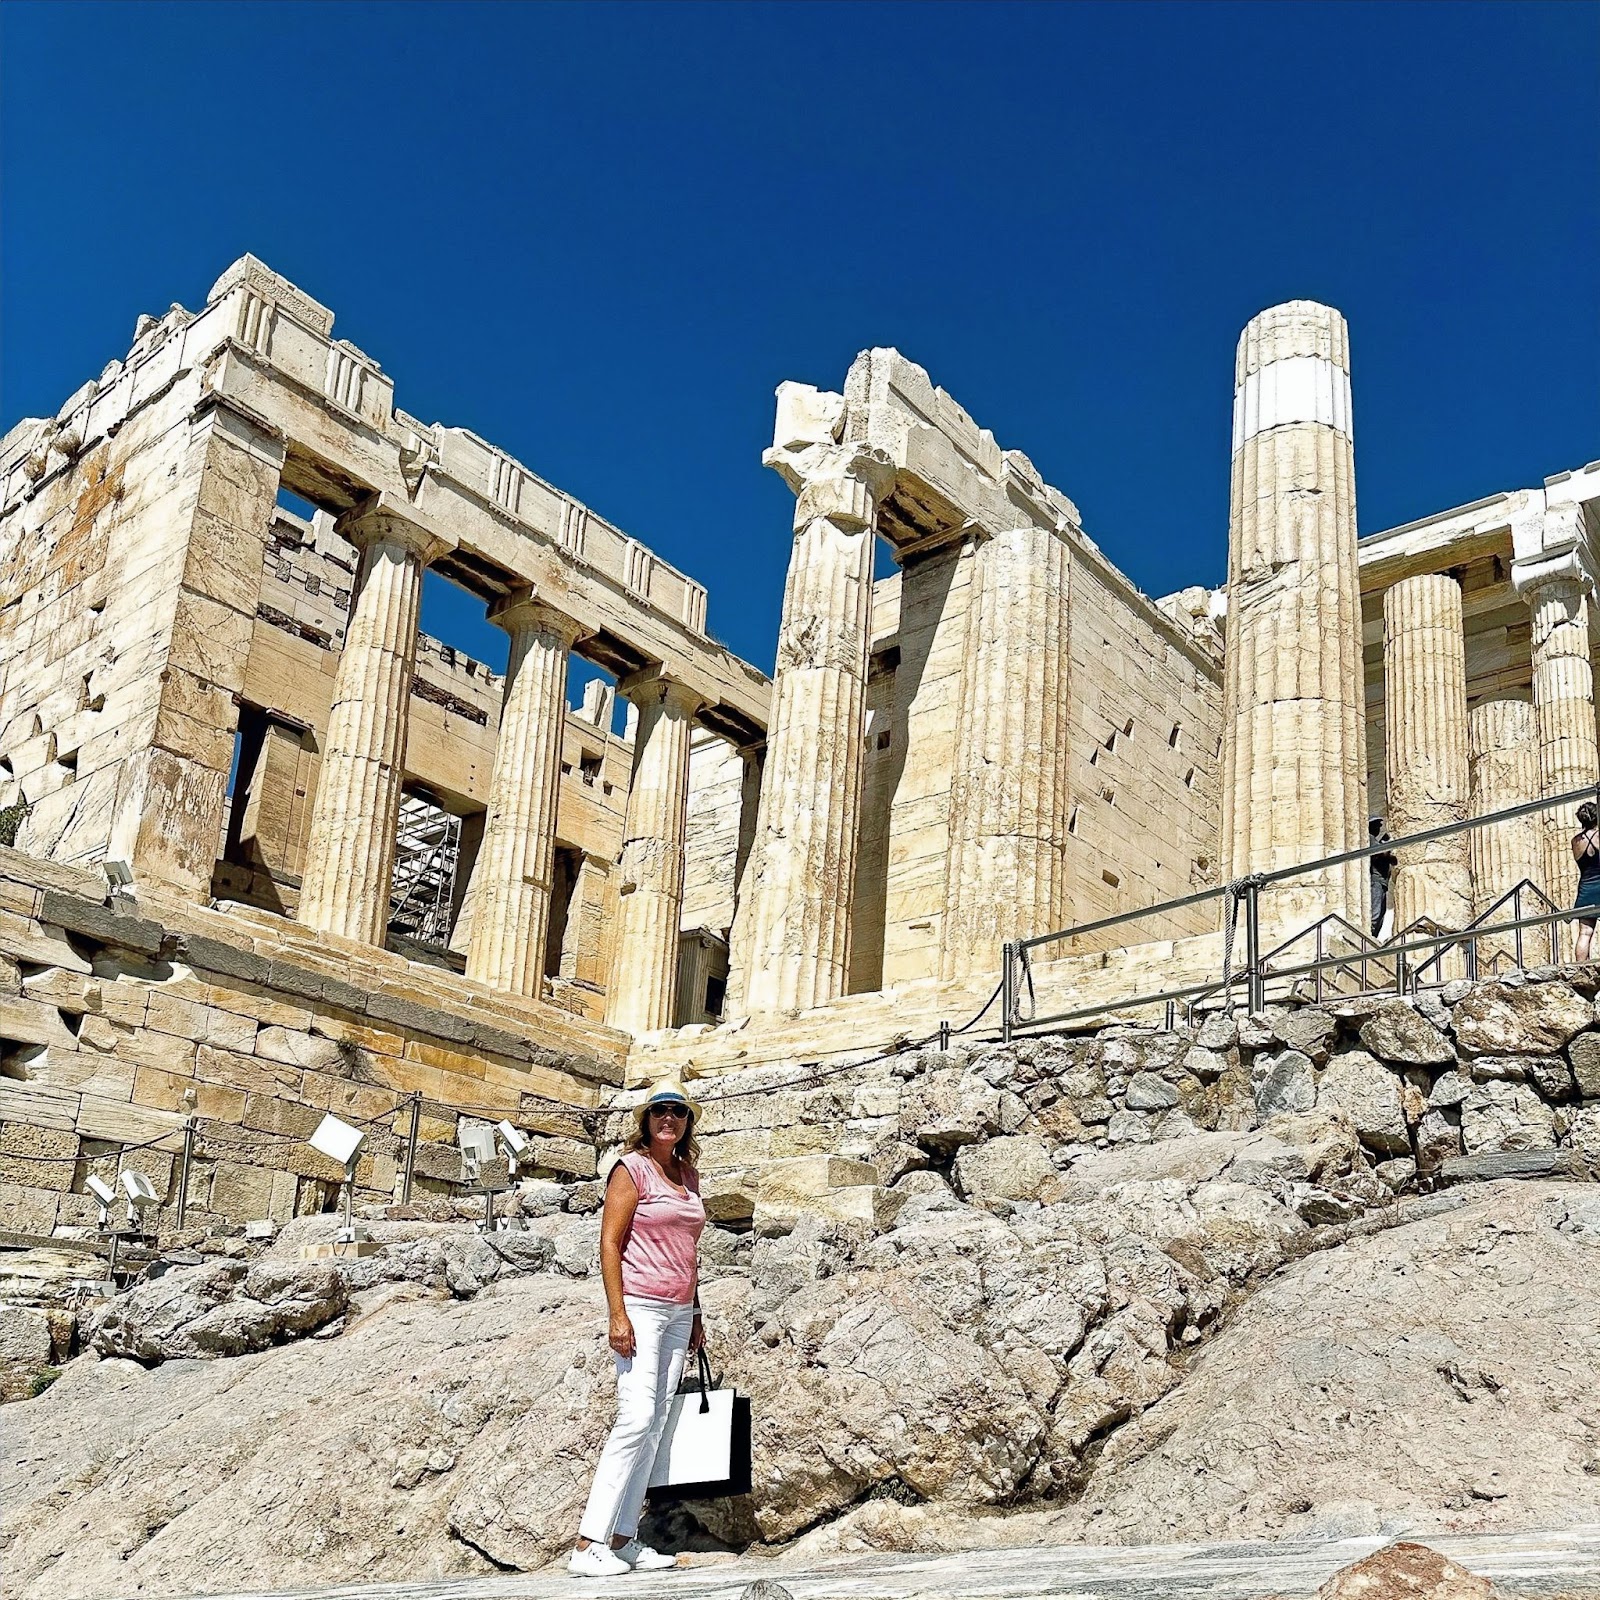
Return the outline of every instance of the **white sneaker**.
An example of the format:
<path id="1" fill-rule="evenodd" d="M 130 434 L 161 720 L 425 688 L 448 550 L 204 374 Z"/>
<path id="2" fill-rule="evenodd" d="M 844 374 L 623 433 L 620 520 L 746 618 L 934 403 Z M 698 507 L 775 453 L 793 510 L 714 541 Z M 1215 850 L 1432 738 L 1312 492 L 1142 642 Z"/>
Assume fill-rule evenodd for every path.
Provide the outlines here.
<path id="1" fill-rule="evenodd" d="M 582 1577 L 604 1577 L 625 1575 L 634 1569 L 629 1562 L 620 1558 L 620 1554 L 602 1543 L 593 1542 L 582 1549 L 575 1549 L 570 1555 L 567 1568 L 570 1575 Z"/>
<path id="2" fill-rule="evenodd" d="M 678 1566 L 678 1557 L 661 1553 L 635 1539 L 631 1539 L 613 1552 L 636 1571 L 666 1570 Z"/>

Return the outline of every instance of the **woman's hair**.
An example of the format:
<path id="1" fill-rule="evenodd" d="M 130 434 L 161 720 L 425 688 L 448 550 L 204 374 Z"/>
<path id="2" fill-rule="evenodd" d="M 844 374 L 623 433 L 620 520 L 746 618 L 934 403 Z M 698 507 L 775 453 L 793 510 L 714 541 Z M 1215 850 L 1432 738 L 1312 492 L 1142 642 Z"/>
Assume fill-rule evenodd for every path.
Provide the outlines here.
<path id="1" fill-rule="evenodd" d="M 680 1162 L 691 1167 L 697 1167 L 700 1150 L 699 1142 L 695 1134 L 696 1117 L 693 1110 L 688 1110 L 685 1131 L 674 1146 L 674 1152 Z M 624 1153 L 647 1151 L 649 1144 L 648 1127 L 655 1108 L 647 1106 L 638 1121 L 636 1128 L 624 1142 Z"/>
<path id="2" fill-rule="evenodd" d="M 1584 802 L 1578 807 L 1577 816 L 1580 827 L 1586 830 L 1594 828 L 1600 819 L 1600 813 L 1593 802 Z"/>

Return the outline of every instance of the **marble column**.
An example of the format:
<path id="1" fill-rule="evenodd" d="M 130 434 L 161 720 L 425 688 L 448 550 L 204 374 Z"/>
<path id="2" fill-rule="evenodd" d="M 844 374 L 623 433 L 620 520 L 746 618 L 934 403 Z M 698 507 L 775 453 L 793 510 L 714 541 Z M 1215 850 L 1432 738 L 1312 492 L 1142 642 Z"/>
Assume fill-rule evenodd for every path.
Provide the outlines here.
<path id="1" fill-rule="evenodd" d="M 1347 327 L 1339 312 L 1313 302 L 1294 301 L 1268 309 L 1247 324 L 1236 357 L 1225 662 L 1222 857 L 1228 877 L 1291 866 L 1366 843 L 1365 724 Z M 1298 877 L 1262 897 L 1262 924 L 1267 939 L 1282 938 L 1334 911 L 1365 928 L 1365 863 Z"/>
<path id="2" fill-rule="evenodd" d="M 1069 562 L 1065 545 L 1053 530 L 1028 526 L 981 539 L 975 551 L 972 594 L 969 600 L 951 784 L 950 839 L 941 948 L 941 975 L 946 978 L 998 968 L 1004 941 L 1062 927 L 1070 921 L 1067 893 Z"/>
<path id="3" fill-rule="evenodd" d="M 336 530 L 359 548 L 360 560 L 342 652 L 339 657 L 308 839 L 298 917 L 305 924 L 348 938 L 381 945 L 387 927 L 422 582 L 425 566 L 446 546 L 380 501 L 340 517 Z"/>
<path id="4" fill-rule="evenodd" d="M 1540 792 L 1534 708 L 1528 701 L 1495 699 L 1475 706 L 1468 715 L 1471 816 L 1478 817 L 1535 800 Z M 1529 814 L 1473 830 L 1470 836 L 1474 915 L 1479 917 L 1524 879 L 1543 887 L 1542 826 L 1538 814 Z M 1480 971 L 1515 958 L 1515 937 L 1506 933 L 1478 941 Z M 1535 929 L 1524 934 L 1524 958 L 1541 961 L 1549 956 L 1549 937 Z M 1493 922 L 1510 920 L 1515 906 L 1508 904 L 1494 912 Z M 1543 908 L 1530 901 L 1524 901 L 1523 915 Z"/>
<path id="5" fill-rule="evenodd" d="M 772 715 L 755 842 L 740 913 L 740 970 L 731 988 L 744 1010 L 758 1014 L 818 1006 L 843 995 L 846 986 L 860 800 L 876 520 L 879 502 L 893 485 L 893 466 L 881 452 L 861 445 L 816 444 L 797 451 L 772 451 L 768 456 L 798 495 L 774 678 Z"/>
<path id="6" fill-rule="evenodd" d="M 1385 736 L 1388 808 L 1385 826 L 1394 837 L 1467 820 L 1469 803 L 1468 741 L 1461 587 L 1456 580 L 1440 573 L 1400 579 L 1384 594 Z M 1398 851 L 1391 887 L 1397 933 L 1422 917 L 1443 929 L 1463 928 L 1473 915 L 1469 835 L 1465 831 Z M 1465 974 L 1460 953 L 1452 951 L 1439 975 L 1449 978 Z"/>
<path id="7" fill-rule="evenodd" d="M 691 688 L 655 670 L 623 681 L 618 688 L 638 710 L 632 774 L 618 875 L 617 915 L 611 983 L 608 987 L 606 1017 L 608 1024 L 636 1034 L 674 1026 L 681 914 L 683 905 L 690 748 L 694 720 L 705 701 Z"/>
<path id="8" fill-rule="evenodd" d="M 1513 563 L 1513 583 L 1531 607 L 1532 688 L 1538 747 L 1539 778 L 1542 794 L 1549 796 L 1596 784 L 1600 771 L 1588 609 L 1589 580 L 1575 547 L 1532 560 Z M 1570 904 L 1577 881 L 1569 842 L 1578 829 L 1574 805 L 1544 813 L 1542 824 L 1545 889 L 1558 904 Z"/>
<path id="9" fill-rule="evenodd" d="M 526 589 L 506 598 L 489 616 L 510 633 L 510 652 L 484 834 L 473 882 L 472 928 L 466 976 L 488 986 L 536 998 L 542 993 L 549 919 L 569 653 L 581 630 L 578 623 Z"/>

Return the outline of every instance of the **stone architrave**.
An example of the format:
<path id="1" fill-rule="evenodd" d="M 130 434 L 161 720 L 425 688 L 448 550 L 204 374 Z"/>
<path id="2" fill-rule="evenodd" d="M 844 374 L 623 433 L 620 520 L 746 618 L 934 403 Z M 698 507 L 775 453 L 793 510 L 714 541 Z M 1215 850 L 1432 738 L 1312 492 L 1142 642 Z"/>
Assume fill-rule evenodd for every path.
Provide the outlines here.
<path id="1" fill-rule="evenodd" d="M 1462 595 L 1459 583 L 1445 574 L 1425 574 L 1399 580 L 1384 594 L 1385 721 L 1388 811 L 1386 827 L 1394 837 L 1466 821 L 1469 808 L 1468 745 Z M 1469 835 L 1465 830 L 1424 844 L 1399 848 L 1391 883 L 1397 933 L 1423 918 L 1443 929 L 1463 928 L 1473 917 Z M 1462 953 L 1452 950 L 1440 970 L 1441 977 L 1463 976 L 1465 969 Z M 1429 961 L 1429 952 L 1419 952 L 1414 960 Z"/>
<path id="2" fill-rule="evenodd" d="M 1538 741 L 1539 780 L 1544 795 L 1553 795 L 1596 784 L 1600 777 L 1600 743 L 1597 737 L 1593 671 L 1590 646 L 1588 595 L 1591 583 L 1578 555 L 1576 529 L 1568 549 L 1513 565 L 1513 583 L 1531 607 L 1532 686 Z M 1577 829 L 1574 807 L 1546 813 L 1542 824 L 1545 888 L 1557 902 L 1570 904 L 1577 877 L 1569 843 Z"/>
<path id="3" fill-rule="evenodd" d="M 535 998 L 541 994 L 547 946 L 569 654 L 581 631 L 578 623 L 529 590 L 520 590 L 495 607 L 489 618 L 510 633 L 510 652 L 483 839 L 472 884 L 472 923 L 466 976 L 488 986 Z"/>
<path id="4" fill-rule="evenodd" d="M 635 1034 L 674 1026 L 684 874 L 691 735 L 704 698 L 684 684 L 653 670 L 619 684 L 619 689 L 638 710 L 632 774 L 619 868 L 613 968 L 607 995 L 607 1022 Z"/>
<path id="5" fill-rule="evenodd" d="M 864 445 L 819 443 L 796 449 L 774 449 L 767 456 L 798 496 L 776 661 L 771 723 L 748 893 L 740 914 L 741 960 L 732 990 L 746 1011 L 757 1014 L 818 1006 L 843 995 L 847 978 L 861 784 L 876 518 L 880 501 L 893 485 L 894 467 L 882 452 Z"/>
<path id="6" fill-rule="evenodd" d="M 381 945 L 387 927 L 423 572 L 446 545 L 379 499 L 341 517 L 336 530 L 360 550 L 360 564 L 334 687 L 310 827 L 298 917 L 305 924 L 347 938 Z"/>
<path id="7" fill-rule="evenodd" d="M 1533 801 L 1539 794 L 1538 755 L 1534 709 L 1528 701 L 1503 699 L 1483 702 L 1469 711 L 1470 812 L 1476 818 Z M 1543 887 L 1542 833 L 1539 815 L 1530 813 L 1475 829 L 1470 833 L 1474 915 L 1480 917 L 1524 880 Z M 1503 961 L 1515 962 L 1517 942 L 1513 934 L 1500 934 L 1478 941 L 1480 972 Z M 1541 960 L 1549 955 L 1549 937 L 1539 930 L 1527 930 L 1522 941 L 1525 959 Z M 1517 909 L 1511 902 L 1495 910 L 1492 922 L 1510 921 Z M 1524 916 L 1543 909 L 1541 902 L 1524 897 L 1522 909 Z"/>
<path id="8" fill-rule="evenodd" d="M 1222 854 L 1227 877 L 1293 866 L 1366 843 L 1366 757 L 1348 339 L 1345 320 L 1337 311 L 1306 300 L 1270 307 L 1247 324 L 1236 358 L 1225 667 Z M 1296 878 L 1262 896 L 1262 925 L 1267 938 L 1286 936 L 1333 911 L 1365 927 L 1366 865 L 1361 862 Z"/>
<path id="9" fill-rule="evenodd" d="M 1063 927 L 1071 920 L 1066 866 L 1068 770 L 1069 557 L 1063 540 L 1051 529 L 1028 526 L 981 539 L 975 557 L 953 765 L 941 975 L 947 979 L 997 966 L 1006 939 Z"/>

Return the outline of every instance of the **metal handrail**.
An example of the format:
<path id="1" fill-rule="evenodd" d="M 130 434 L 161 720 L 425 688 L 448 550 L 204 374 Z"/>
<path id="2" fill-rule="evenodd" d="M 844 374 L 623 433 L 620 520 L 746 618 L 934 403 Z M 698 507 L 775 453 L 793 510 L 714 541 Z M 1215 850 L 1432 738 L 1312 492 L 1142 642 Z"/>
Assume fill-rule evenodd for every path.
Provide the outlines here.
<path id="1" fill-rule="evenodd" d="M 1557 955 L 1556 926 L 1582 916 L 1580 908 L 1559 909 L 1547 893 L 1525 878 L 1462 929 L 1409 939 L 1411 928 L 1382 945 L 1335 911 L 1264 953 L 1260 947 L 1260 897 L 1262 889 L 1302 876 L 1522 817 L 1600 797 L 1600 787 L 1587 786 L 1461 821 L 1374 843 L 1290 867 L 1259 873 L 1161 903 L 1105 917 L 1067 929 L 1007 942 L 1002 951 L 1001 991 L 1003 996 L 1000 1037 L 1008 1041 L 1019 1024 L 1034 1029 L 1165 1003 L 1171 1018 L 1174 1005 L 1181 1000 L 1192 1019 L 1195 1001 L 1220 992 L 1231 996 L 1236 985 L 1243 983 L 1249 1011 L 1263 1007 L 1267 980 L 1315 976 L 1318 1000 L 1322 997 L 1324 971 L 1360 968 L 1360 992 L 1374 992 L 1370 983 L 1371 962 L 1394 963 L 1392 985 L 1398 994 L 1407 991 L 1408 954 L 1432 950 L 1432 957 L 1410 967 L 1410 986 L 1415 993 L 1430 966 L 1442 973 L 1442 959 L 1452 947 L 1463 947 L 1470 972 L 1476 975 L 1478 939 L 1508 933 L 1515 934 L 1517 966 L 1522 966 L 1522 933 L 1527 928 L 1549 927 L 1552 959 Z M 1245 963 L 1237 975 L 1231 971 L 1225 948 L 1223 979 L 1142 993 L 1046 1016 L 1019 1017 L 1018 967 L 1028 972 L 1028 953 L 1039 947 L 1193 907 L 1225 896 L 1245 905 Z M 1315 935 L 1317 954 L 1314 960 L 1285 968 L 1279 959 L 1290 946 Z M 1324 954 L 1328 927 L 1341 927 L 1358 948 L 1331 955 Z M 1535 892 L 1552 910 L 1529 917 L 1520 915 L 1523 888 Z M 1514 918 L 1498 925 L 1486 921 L 1511 898 Z M 1231 935 L 1224 924 L 1225 946 L 1231 947 Z"/>

